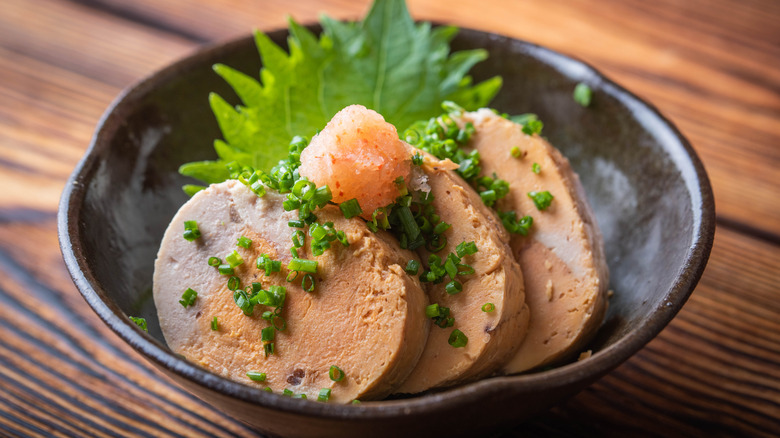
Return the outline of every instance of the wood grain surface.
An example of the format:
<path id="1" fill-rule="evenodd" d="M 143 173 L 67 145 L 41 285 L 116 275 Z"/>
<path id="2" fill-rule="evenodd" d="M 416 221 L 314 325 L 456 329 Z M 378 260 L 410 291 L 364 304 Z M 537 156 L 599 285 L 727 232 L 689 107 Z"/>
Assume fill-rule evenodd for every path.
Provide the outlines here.
<path id="1" fill-rule="evenodd" d="M 566 0 L 408 1 L 413 16 L 522 38 L 583 59 L 659 108 L 691 141 L 710 175 L 716 201 L 718 227 L 710 262 L 694 294 L 675 320 L 636 356 L 575 397 L 504 436 L 780 436 L 780 18 L 780 2 L 773 0 Z M 315 0 L 1 0 L 0 5 L 0 361 L 0 436 L 254 436 L 253 430 L 207 406 L 162 375 L 105 327 L 76 291 L 62 263 L 56 236 L 56 208 L 64 183 L 85 150 L 100 115 L 122 88 L 206 44 L 245 34 L 253 30 L 284 27 L 288 13 L 301 22 L 315 21 L 321 12 L 339 18 L 359 18 L 366 10 L 369 1 Z"/>

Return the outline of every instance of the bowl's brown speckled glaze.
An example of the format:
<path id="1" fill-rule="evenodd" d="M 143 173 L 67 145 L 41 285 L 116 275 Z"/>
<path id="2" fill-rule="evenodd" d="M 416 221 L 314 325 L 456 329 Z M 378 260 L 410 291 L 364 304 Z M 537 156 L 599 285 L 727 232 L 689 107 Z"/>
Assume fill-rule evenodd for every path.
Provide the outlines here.
<path id="1" fill-rule="evenodd" d="M 153 262 L 166 225 L 186 198 L 180 186 L 193 182 L 176 173 L 182 162 L 215 158 L 211 141 L 221 137 L 207 101 L 210 91 L 238 99 L 210 67 L 219 61 L 254 75 L 261 66 L 251 37 L 204 49 L 129 88 L 111 105 L 98 127 L 89 150 L 73 174 L 63 194 L 58 218 L 61 248 L 71 276 L 88 303 L 118 335 L 184 387 L 216 407 L 274 436 L 335 436 L 467 435 L 517 423 L 572 395 L 620 364 L 656 336 L 680 309 L 700 278 L 711 248 L 714 229 L 714 207 L 711 189 L 701 162 L 680 132 L 651 106 L 581 62 L 533 44 L 464 28 L 453 42 L 453 49 L 486 48 L 491 56 L 472 71 L 476 81 L 500 74 L 504 79 L 503 89 L 491 106 L 512 114 L 535 112 L 545 122 L 544 135 L 566 155 L 579 174 L 604 235 L 613 295 L 605 322 L 591 346 L 593 357 L 539 373 L 494 378 L 413 398 L 343 406 L 292 399 L 221 378 L 173 354 L 163 342 L 151 296 Z M 585 81 L 595 91 L 592 106 L 583 109 L 571 97 L 576 83 Z M 149 334 L 140 331 L 126 315 L 144 316 L 149 323 Z M 284 45 L 287 31 L 270 32 L 274 41 Z"/>

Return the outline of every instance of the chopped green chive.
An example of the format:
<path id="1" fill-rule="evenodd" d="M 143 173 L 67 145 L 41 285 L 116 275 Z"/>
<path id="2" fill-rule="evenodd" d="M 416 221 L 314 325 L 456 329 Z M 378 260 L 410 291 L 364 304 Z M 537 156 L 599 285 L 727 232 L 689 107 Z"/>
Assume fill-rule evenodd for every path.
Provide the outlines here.
<path id="1" fill-rule="evenodd" d="M 413 259 L 408 261 L 406 268 L 405 266 L 405 271 L 410 275 L 417 275 L 419 271 L 420 265 L 420 263 Z"/>
<path id="2" fill-rule="evenodd" d="M 412 163 L 417 166 L 421 166 L 423 163 L 424 162 L 423 155 L 419 153 L 415 153 L 412 157 Z"/>
<path id="3" fill-rule="evenodd" d="M 527 193 L 528 197 L 532 199 L 535 205 L 538 210 L 544 210 L 549 207 L 554 197 L 549 191 L 533 191 Z"/>
<path id="4" fill-rule="evenodd" d="M 148 332 L 147 325 L 147 321 L 144 319 L 146 318 L 129 316 L 129 320 L 130 319 L 139 327 L 144 331 Z"/>
<path id="5" fill-rule="evenodd" d="M 524 236 L 527 235 L 530 228 L 533 223 L 533 218 L 527 215 L 518 220 L 516 212 L 512 211 L 504 212 L 498 211 L 498 214 L 501 219 L 504 226 L 510 233 L 519 234 Z"/>
<path id="6" fill-rule="evenodd" d="M 313 194 L 312 190 L 316 188 L 315 184 L 305 179 L 300 179 L 294 183 L 291 193 L 296 197 L 302 199 L 306 196 L 306 199 L 310 199 Z"/>
<path id="7" fill-rule="evenodd" d="M 343 380 L 345 378 L 345 374 L 343 370 L 342 370 L 337 366 L 334 365 L 329 367 L 329 376 L 331 380 L 335 382 L 339 382 Z"/>
<path id="8" fill-rule="evenodd" d="M 274 315 L 271 321 L 273 325 L 274 328 L 278 331 L 283 331 L 286 329 L 287 325 L 286 320 L 282 317 L 278 315 Z"/>
<path id="9" fill-rule="evenodd" d="M 296 199 L 286 199 L 283 203 L 283 209 L 286 211 L 290 211 L 301 208 L 301 202 Z"/>
<path id="10" fill-rule="evenodd" d="M 262 389 L 265 391 L 271 393 L 273 392 L 272 388 L 271 388 L 267 386 Z"/>
<path id="11" fill-rule="evenodd" d="M 256 267 L 261 270 L 265 270 L 265 276 L 269 276 L 273 273 L 280 272 L 281 268 L 281 261 L 276 260 L 272 260 L 267 254 L 261 254 L 257 259 L 256 263 Z"/>
<path id="12" fill-rule="evenodd" d="M 458 131 L 455 139 L 456 143 L 461 144 L 465 144 L 469 142 L 475 131 L 474 127 L 472 122 L 467 122 L 464 129 Z"/>
<path id="13" fill-rule="evenodd" d="M 212 331 L 216 331 L 219 330 L 219 325 L 217 316 L 214 316 L 211 322 L 211 329 Z"/>
<path id="14" fill-rule="evenodd" d="M 302 228 L 305 226 L 305 222 L 301 220 L 296 220 L 292 221 L 288 221 L 288 227 L 295 228 Z"/>
<path id="15" fill-rule="evenodd" d="M 450 308 L 442 306 L 436 303 L 426 306 L 426 317 L 432 318 L 434 324 L 442 328 L 451 327 L 454 323 L 454 318 L 450 316 Z"/>
<path id="16" fill-rule="evenodd" d="M 444 264 L 445 271 L 452 281 L 454 280 L 458 273 L 457 263 L 455 262 L 460 261 L 456 257 L 452 257 L 451 253 Z"/>
<path id="17" fill-rule="evenodd" d="M 541 170 L 540 167 L 541 166 L 537 163 L 535 161 L 532 165 L 532 172 L 536 174 L 539 174 Z"/>
<path id="18" fill-rule="evenodd" d="M 310 200 L 311 204 L 316 206 L 316 207 L 320 208 L 327 204 L 332 199 L 332 195 L 331 191 L 327 185 L 326 186 L 320 187 L 314 190 L 313 195 Z"/>
<path id="19" fill-rule="evenodd" d="M 270 342 L 274 340 L 274 338 L 275 330 L 273 326 L 268 326 L 270 327 L 263 328 L 261 331 L 261 340 L 264 342 Z"/>
<path id="20" fill-rule="evenodd" d="M 522 132 L 528 135 L 541 134 L 543 127 L 543 123 L 539 120 L 528 120 L 526 124 L 524 124 L 522 128 Z"/>
<path id="21" fill-rule="evenodd" d="M 338 240 L 343 246 L 350 246 L 345 232 L 334 228 L 333 222 L 327 222 L 323 224 L 312 223 L 309 229 L 309 234 L 312 238 L 310 243 L 313 255 L 317 256 L 321 255 L 331 246 L 331 242 Z"/>
<path id="22" fill-rule="evenodd" d="M 276 310 L 280 312 L 286 298 L 286 289 L 283 287 L 273 285 L 267 290 L 262 290 L 252 291 L 253 295 L 251 299 L 252 304 L 259 304 L 277 308 Z M 263 319 L 271 320 L 271 316 L 267 317 Z M 274 315 L 268 312 L 264 312 L 264 314 L 269 313 L 269 315 Z"/>
<path id="23" fill-rule="evenodd" d="M 409 208 L 404 206 L 396 210 L 403 229 L 410 242 L 416 240 L 420 236 L 421 232 L 420 227 L 417 223 L 415 219 L 413 214 Z M 409 249 L 415 249 L 410 247 Z"/>
<path id="24" fill-rule="evenodd" d="M 316 241 L 320 241 L 326 238 L 329 232 L 329 230 L 326 226 L 314 223 L 309 230 L 309 235 Z"/>
<path id="25" fill-rule="evenodd" d="M 277 260 L 270 260 L 270 264 L 266 264 L 265 269 L 266 275 L 270 274 L 268 273 L 280 272 L 281 268 L 281 261 Z"/>
<path id="26" fill-rule="evenodd" d="M 193 241 L 201 237 L 201 233 L 198 226 L 197 222 L 193 220 L 189 220 L 184 222 L 184 226 L 185 230 L 183 234 L 184 238 L 189 241 Z"/>
<path id="27" fill-rule="evenodd" d="M 208 260 L 208 265 L 213 267 L 217 267 L 222 264 L 222 260 L 217 257 L 210 257 Z"/>
<path id="28" fill-rule="evenodd" d="M 455 328 L 450 335 L 448 341 L 450 345 L 456 348 L 461 348 L 466 346 L 468 342 L 467 336 L 461 331 Z"/>
<path id="29" fill-rule="evenodd" d="M 494 173 L 492 178 L 486 176 L 476 179 L 476 186 L 485 205 L 492 206 L 498 200 L 506 196 L 509 192 L 509 183 L 502 179 L 497 178 Z"/>
<path id="30" fill-rule="evenodd" d="M 418 130 L 413 128 L 409 128 L 404 132 L 403 139 L 408 143 L 413 145 L 418 143 L 422 137 Z M 412 158 L 414 164 L 414 155 Z"/>
<path id="31" fill-rule="evenodd" d="M 324 388 L 319 391 L 319 394 L 317 400 L 321 402 L 326 402 L 329 400 L 331 393 L 331 389 L 327 388 Z"/>
<path id="32" fill-rule="evenodd" d="M 479 193 L 482 200 L 485 204 L 489 206 L 493 204 L 497 199 L 497 198 L 496 194 L 494 190 L 486 190 Z"/>
<path id="33" fill-rule="evenodd" d="M 435 234 L 426 242 L 425 247 L 426 249 L 432 252 L 437 252 L 442 250 L 447 244 L 447 240 L 446 236 L 440 234 L 438 235 Z"/>
<path id="34" fill-rule="evenodd" d="M 281 311 L 281 307 L 284 303 L 286 298 L 286 288 L 281 286 L 272 285 L 267 292 L 268 299 L 266 302 L 260 303 L 265 305 L 278 308 L 277 310 Z"/>
<path id="35" fill-rule="evenodd" d="M 433 230 L 434 234 L 441 234 L 452 227 L 451 224 L 450 224 L 443 222 L 441 222 L 435 226 Z"/>
<path id="36" fill-rule="evenodd" d="M 249 371 L 251 372 L 247 372 L 247 377 L 251 380 L 257 382 L 263 382 L 265 381 L 267 376 L 265 372 Z"/>
<path id="37" fill-rule="evenodd" d="M 309 292 L 313 292 L 316 286 L 316 282 L 313 275 L 311 274 L 305 274 L 302 279 L 301 286 L 304 291 Z"/>
<path id="38" fill-rule="evenodd" d="M 573 99 L 579 104 L 584 107 L 588 107 L 592 100 L 592 90 L 587 84 L 583 83 L 578 83 L 575 88 L 573 94 Z"/>
<path id="39" fill-rule="evenodd" d="M 311 273 L 316 273 L 317 271 L 318 261 L 314 260 L 303 259 L 297 258 L 293 258 L 288 265 L 287 269 L 291 271 L 299 271 Z"/>
<path id="40" fill-rule="evenodd" d="M 185 308 L 193 305 L 198 295 L 196 291 L 190 288 L 188 288 L 182 295 L 182 299 L 178 302 Z"/>
<path id="41" fill-rule="evenodd" d="M 492 303 L 486 303 L 481 308 L 483 312 L 489 313 L 494 311 L 495 309 L 495 305 Z"/>
<path id="42" fill-rule="evenodd" d="M 234 301 L 236 305 L 240 308 L 245 315 L 250 316 L 253 312 L 254 308 L 254 304 L 244 290 L 236 290 L 233 295 Z"/>
<path id="43" fill-rule="evenodd" d="M 354 198 L 347 201 L 341 203 L 339 206 L 344 216 L 344 217 L 348 219 L 362 214 L 362 210 L 356 198 Z"/>
<path id="44" fill-rule="evenodd" d="M 475 155 L 471 158 L 464 158 L 459 164 L 457 171 L 463 178 L 470 181 L 477 177 L 481 170 L 481 166 L 479 164 L 478 152 L 474 151 Z"/>
<path id="45" fill-rule="evenodd" d="M 267 357 L 274 354 L 275 348 L 274 349 L 274 344 L 275 343 L 271 342 L 264 345 L 264 349 L 265 357 Z"/>
<path id="46" fill-rule="evenodd" d="M 303 393 L 299 393 L 301 394 L 297 394 L 293 395 L 293 398 L 296 399 L 307 399 L 307 395 Z"/>
<path id="47" fill-rule="evenodd" d="M 458 270 L 457 271 L 457 275 L 465 276 L 466 275 L 470 275 L 474 273 L 475 272 L 474 268 L 467 264 L 458 264 L 457 266 Z"/>
<path id="48" fill-rule="evenodd" d="M 258 180 L 253 183 L 252 182 L 249 186 L 250 190 L 254 192 L 257 196 L 261 197 L 264 196 L 265 192 L 265 188 L 263 187 L 262 182 Z"/>
<path id="49" fill-rule="evenodd" d="M 472 255 L 478 252 L 478 249 L 474 241 L 466 242 L 465 241 L 457 245 L 456 250 L 458 257 L 463 257 L 467 255 Z"/>
<path id="50" fill-rule="evenodd" d="M 244 236 L 242 236 L 237 239 L 237 246 L 247 249 L 249 249 L 251 245 L 252 241 L 252 240 Z"/>
<path id="51" fill-rule="evenodd" d="M 451 281 L 445 288 L 451 294 L 459 293 L 462 289 L 461 283 L 455 280 L 457 275 L 469 275 L 475 272 L 470 265 L 461 262 L 463 256 L 473 254 L 478 251 L 475 242 L 464 242 L 463 242 L 456 247 L 456 253 L 450 253 L 445 260 L 435 254 L 430 254 L 428 258 L 428 269 L 420 275 L 420 282 L 431 282 L 437 284 L 442 282 L 445 276 L 449 276 Z"/>
<path id="52" fill-rule="evenodd" d="M 239 278 L 235 276 L 231 276 L 227 282 L 227 286 L 229 290 L 234 291 L 238 288 L 240 287 L 240 280 Z"/>
<path id="53" fill-rule="evenodd" d="M 459 282 L 454 280 L 450 282 L 449 282 L 445 287 L 446 292 L 451 295 L 457 294 L 458 293 L 462 291 L 462 284 Z"/>
<path id="54" fill-rule="evenodd" d="M 234 273 L 233 267 L 232 267 L 228 264 L 220 264 L 218 267 L 218 272 L 222 275 L 233 275 Z"/>
<path id="55" fill-rule="evenodd" d="M 387 214 L 387 208 L 381 207 L 374 210 L 371 221 L 375 228 L 387 230 L 390 226 Z"/>
<path id="56" fill-rule="evenodd" d="M 230 267 L 234 268 L 238 266 L 244 262 L 244 261 L 240 254 L 235 250 L 233 250 L 233 252 L 227 256 L 226 255 L 226 260 Z"/>
<path id="57" fill-rule="evenodd" d="M 247 167 L 242 169 L 240 173 L 236 175 L 238 180 L 249 188 L 253 192 L 259 197 L 263 197 L 265 193 L 265 189 L 263 186 L 263 179 L 262 181 L 263 172 L 252 169 Z"/>
<path id="58" fill-rule="evenodd" d="M 305 233 L 301 230 L 296 230 L 292 233 L 291 238 L 293 245 L 294 248 L 300 248 L 304 245 L 305 239 Z"/>
<path id="59" fill-rule="evenodd" d="M 522 156 L 522 152 L 520 148 L 517 146 L 512 147 L 512 148 L 510 152 L 512 157 L 519 158 Z"/>
<path id="60" fill-rule="evenodd" d="M 285 388 L 282 394 L 285 396 L 292 396 L 294 394 L 293 391 L 289 390 L 290 389 Z"/>

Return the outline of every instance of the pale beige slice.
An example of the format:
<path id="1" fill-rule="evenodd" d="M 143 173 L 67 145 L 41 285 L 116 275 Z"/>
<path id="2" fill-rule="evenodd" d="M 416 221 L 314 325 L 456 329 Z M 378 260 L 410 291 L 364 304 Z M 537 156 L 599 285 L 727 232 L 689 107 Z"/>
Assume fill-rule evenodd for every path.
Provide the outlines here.
<path id="1" fill-rule="evenodd" d="M 433 203 L 442 220 L 453 225 L 445 234 L 448 240 L 447 246 L 439 254 L 443 259 L 462 242 L 474 241 L 479 249 L 478 253 L 463 258 L 475 269 L 475 273 L 466 277 L 462 292 L 450 296 L 445 290 L 446 282 L 436 285 L 425 283 L 431 302 L 450 308 L 455 320 L 453 328 L 443 328 L 433 325 L 423 354 L 416 368 L 397 391 L 403 393 L 417 393 L 425 390 L 474 380 L 494 372 L 513 355 L 518 343 L 524 336 L 528 322 L 528 309 L 525 303 L 521 270 L 513 258 L 508 243 L 509 237 L 494 213 L 484 206 L 478 195 L 459 177 L 450 171 L 436 170 L 427 165 L 427 183 L 435 197 Z M 447 342 L 453 329 L 460 329 L 468 338 L 467 346 L 456 349 Z M 495 310 L 489 313 L 483 312 L 482 305 L 493 302 Z M 423 263 L 427 262 L 427 252 L 419 250 Z M 436 166 L 442 170 L 445 166 Z"/>
<path id="2" fill-rule="evenodd" d="M 531 215 L 534 219 L 529 236 L 512 235 L 511 248 L 523 271 L 527 302 L 531 312 L 530 324 L 527 335 L 514 356 L 503 368 L 506 373 L 516 373 L 550 364 L 577 354 L 593 336 L 602 322 L 607 306 L 606 291 L 608 284 L 608 271 L 604 254 L 602 237 L 578 177 L 560 152 L 538 135 L 529 136 L 523 133 L 521 126 L 496 115 L 491 110 L 484 109 L 463 115 L 463 121 L 472 121 L 477 129 L 471 145 L 479 151 L 484 175 L 496 174 L 510 183 L 510 194 L 498 205 L 501 210 L 516 210 L 519 216 Z M 540 212 L 526 193 L 531 191 L 549 191 L 554 197 L 550 207 Z M 522 158 L 514 158 L 511 154 L 512 147 L 520 147 Z M 539 163 L 540 173 L 536 175 L 532 170 L 533 163 Z"/>
<path id="3" fill-rule="evenodd" d="M 208 187 L 197 194 L 178 211 L 165 234 L 155 266 L 154 297 L 163 333 L 170 348 L 190 360 L 222 376 L 259 387 L 269 386 L 276 394 L 286 389 L 316 399 L 321 388 L 332 388 L 331 401 L 344 403 L 356 399 L 378 399 L 387 396 L 405 379 L 417 362 L 424 347 L 430 325 L 423 313 L 428 300 L 417 279 L 405 273 L 403 267 L 415 254 L 403 250 L 385 233 L 373 234 L 360 219 L 345 219 L 338 208 L 331 206 L 317 212 L 319 222 L 333 221 L 337 229 L 345 231 L 350 243 L 346 248 L 337 242 L 321 256 L 314 258 L 319 261 L 316 290 L 311 293 L 303 292 L 298 281 L 286 283 L 287 269 L 267 277 L 255 265 L 258 254 L 265 253 L 287 265 L 290 259 L 291 230 L 286 223 L 297 215 L 282 209 L 283 196 L 268 193 L 261 199 L 235 180 Z M 268 307 L 257 306 L 252 316 L 245 316 L 235 303 L 226 278 L 206 263 L 209 257 L 216 256 L 224 260 L 235 248 L 246 261 L 235 270 L 244 285 L 260 281 L 266 290 L 272 284 L 287 287 L 287 298 L 282 315 L 287 320 L 287 330 L 275 334 L 275 354 L 265 357 L 260 331 L 270 324 L 259 317 Z M 203 237 L 193 243 L 182 238 L 184 220 L 197 220 Z M 177 301 L 188 286 L 199 293 L 193 306 L 185 308 Z M 347 376 L 342 382 L 334 382 L 328 377 L 331 364 L 340 367 Z M 251 382 L 245 374 L 249 371 L 266 372 L 267 378 L 264 383 Z M 253 240 L 250 249 L 236 247 L 237 238 L 243 235 Z M 213 317 L 218 317 L 219 330 L 211 331 Z M 313 258 L 308 251 L 303 250 L 300 257 Z"/>

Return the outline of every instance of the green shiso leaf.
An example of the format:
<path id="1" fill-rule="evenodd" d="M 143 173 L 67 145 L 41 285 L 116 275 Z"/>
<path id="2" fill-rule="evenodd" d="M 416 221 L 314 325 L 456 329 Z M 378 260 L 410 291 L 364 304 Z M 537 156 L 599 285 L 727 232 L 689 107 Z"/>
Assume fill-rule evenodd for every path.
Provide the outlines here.
<path id="1" fill-rule="evenodd" d="M 327 123 L 336 112 L 351 104 L 361 104 L 380 113 L 401 132 L 416 121 L 439 115 L 441 101 L 452 100 L 469 111 L 486 106 L 499 90 L 502 78 L 495 77 L 475 85 L 467 73 L 475 64 L 487 58 L 487 51 L 480 49 L 450 53 L 450 42 L 457 32 L 455 27 L 432 27 L 430 23 L 414 23 L 403 0 L 375 0 L 365 19 L 359 22 L 341 22 L 325 16 L 321 18 L 323 33 L 319 37 L 290 19 L 289 54 L 262 32 L 255 32 L 255 40 L 263 65 L 258 80 L 225 65 L 217 64 L 214 69 L 236 92 L 243 103 L 235 108 L 217 94 L 210 94 L 209 102 L 225 139 L 213 142 L 219 160 L 188 163 L 179 168 L 180 173 L 210 184 L 230 178 L 225 164 L 232 161 L 259 169 L 269 169 L 286 156 L 290 140 L 296 135 L 311 137 Z"/>

